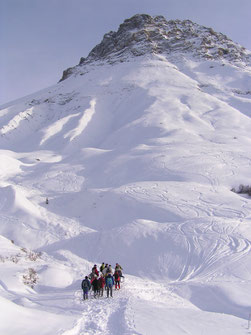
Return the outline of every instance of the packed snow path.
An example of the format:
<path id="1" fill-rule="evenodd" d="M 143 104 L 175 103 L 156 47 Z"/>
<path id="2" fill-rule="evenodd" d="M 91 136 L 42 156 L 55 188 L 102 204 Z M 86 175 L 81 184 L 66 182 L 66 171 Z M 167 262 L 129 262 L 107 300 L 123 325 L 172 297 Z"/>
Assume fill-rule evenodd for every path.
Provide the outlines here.
<path id="1" fill-rule="evenodd" d="M 243 313 L 244 309 L 239 306 L 228 306 L 229 315 L 225 313 L 221 313 L 220 309 L 225 307 L 232 302 L 221 296 L 217 296 L 217 289 L 212 285 L 212 296 L 208 299 L 203 294 L 203 286 L 198 285 L 202 291 L 198 301 L 205 307 L 201 310 L 198 306 L 194 305 L 174 293 L 178 286 L 161 284 L 136 278 L 129 276 L 120 291 L 114 291 L 113 298 L 106 298 L 106 296 L 95 299 L 92 297 L 85 301 L 82 300 L 82 291 L 75 291 L 75 299 L 72 306 L 74 311 L 79 311 L 79 315 L 76 320 L 69 329 L 61 330 L 57 334 L 64 335 L 118 335 L 122 334 L 129 335 L 149 335 L 154 334 L 181 335 L 186 334 L 190 335 L 199 334 L 209 335 L 215 333 L 216 329 L 218 334 L 248 334 L 248 321 L 233 315 Z M 214 306 L 215 310 L 209 310 L 210 300 L 211 299 L 211 307 Z M 218 307 L 216 307 L 215 303 L 218 303 Z"/>

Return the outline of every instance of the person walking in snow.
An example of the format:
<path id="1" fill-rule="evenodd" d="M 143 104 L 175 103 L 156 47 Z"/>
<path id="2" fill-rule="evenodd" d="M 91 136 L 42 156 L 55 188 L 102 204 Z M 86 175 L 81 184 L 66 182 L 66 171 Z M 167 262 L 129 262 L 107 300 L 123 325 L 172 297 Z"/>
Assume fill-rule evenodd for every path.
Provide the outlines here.
<path id="1" fill-rule="evenodd" d="M 104 288 L 105 284 L 105 279 L 102 273 L 99 279 L 98 278 L 99 282 L 99 296 L 103 297 Z"/>
<path id="2" fill-rule="evenodd" d="M 100 271 L 102 274 L 104 267 L 105 269 L 105 264 L 104 261 L 100 267 Z"/>
<path id="3" fill-rule="evenodd" d="M 83 298 L 84 300 L 88 299 L 88 293 L 91 288 L 91 284 L 87 276 L 85 276 L 85 278 L 82 282 L 81 286 L 83 291 Z"/>
<path id="4" fill-rule="evenodd" d="M 96 298 L 98 296 L 99 292 L 99 286 L 100 288 L 99 283 L 99 282 L 96 275 L 94 277 L 94 281 L 93 279 L 92 284 L 94 294 L 94 298 Z"/>
<path id="5" fill-rule="evenodd" d="M 108 268 L 108 264 L 106 264 L 102 272 L 103 276 L 106 277 L 107 272 Z"/>
<path id="6" fill-rule="evenodd" d="M 97 270 L 97 266 L 96 263 L 92 269 L 92 273 L 95 275 L 99 276 L 99 271 Z"/>
<path id="7" fill-rule="evenodd" d="M 115 266 L 115 271 L 121 270 L 122 272 L 123 268 L 121 266 L 121 264 L 120 266 L 117 262 Z"/>
<path id="8" fill-rule="evenodd" d="M 108 273 L 112 274 L 113 272 L 112 266 L 110 264 L 107 269 L 107 273 Z"/>
<path id="9" fill-rule="evenodd" d="M 106 285 L 107 293 L 107 298 L 109 298 L 109 294 L 111 298 L 112 296 L 112 291 L 114 283 L 114 279 L 112 275 L 111 274 L 110 272 L 106 277 L 105 281 Z"/>
<path id="10" fill-rule="evenodd" d="M 115 268 L 115 272 L 118 271 L 120 276 L 121 278 L 122 276 L 122 272 L 123 268 L 120 266 L 122 265 L 120 265 L 117 263 L 116 262 Z"/>
<path id="11" fill-rule="evenodd" d="M 89 278 L 91 285 L 93 280 L 94 280 L 95 276 L 95 275 L 92 271 L 89 275 L 88 280 Z"/>
<path id="12" fill-rule="evenodd" d="M 118 289 L 120 289 L 120 275 L 118 269 L 117 271 L 115 271 L 114 275 L 115 283 L 115 287 L 116 291 Z"/>
<path id="13" fill-rule="evenodd" d="M 123 278 L 124 278 L 124 277 L 122 273 L 123 268 L 120 266 L 122 265 L 120 265 L 117 263 L 116 262 L 115 268 L 115 272 L 118 271 L 120 278 L 120 279 Z"/>

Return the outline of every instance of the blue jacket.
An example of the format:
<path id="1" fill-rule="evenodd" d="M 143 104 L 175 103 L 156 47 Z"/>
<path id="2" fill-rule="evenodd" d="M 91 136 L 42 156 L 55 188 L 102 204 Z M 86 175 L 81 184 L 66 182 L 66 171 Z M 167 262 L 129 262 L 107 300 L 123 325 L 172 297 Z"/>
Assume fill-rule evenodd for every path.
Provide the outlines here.
<path id="1" fill-rule="evenodd" d="M 108 280 L 108 278 L 111 278 L 112 280 L 112 287 L 114 284 L 114 279 L 112 275 L 110 274 L 106 276 L 106 281 L 105 279 L 106 283 L 106 286 L 109 287 Z"/>

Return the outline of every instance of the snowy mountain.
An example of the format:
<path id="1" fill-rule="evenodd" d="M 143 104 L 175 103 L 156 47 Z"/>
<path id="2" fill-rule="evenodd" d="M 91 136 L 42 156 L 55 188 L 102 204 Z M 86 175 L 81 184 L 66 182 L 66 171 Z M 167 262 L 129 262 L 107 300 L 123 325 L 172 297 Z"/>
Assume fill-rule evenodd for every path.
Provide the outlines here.
<path id="1" fill-rule="evenodd" d="M 3 107 L 0 111 L 0 193 L 1 201 L 0 223 L 1 245 L 0 263 L 2 270 L 0 285 L 0 333 L 6 335 L 18 334 L 63 335 L 98 334 L 166 334 L 170 335 L 191 334 L 246 334 L 251 306 L 249 296 L 251 286 L 250 257 L 251 241 L 251 200 L 247 194 L 238 193 L 239 185 L 250 186 L 251 73 L 250 60 L 251 53 L 219 33 L 186 20 L 167 21 L 160 16 L 137 15 L 121 24 L 117 32 L 111 32 L 76 66 L 65 70 L 59 84 Z M 124 269 L 125 279 L 121 291 L 115 292 L 113 300 L 103 299 L 82 302 L 81 279 L 91 271 L 92 266 L 102 262 L 121 263 Z"/>

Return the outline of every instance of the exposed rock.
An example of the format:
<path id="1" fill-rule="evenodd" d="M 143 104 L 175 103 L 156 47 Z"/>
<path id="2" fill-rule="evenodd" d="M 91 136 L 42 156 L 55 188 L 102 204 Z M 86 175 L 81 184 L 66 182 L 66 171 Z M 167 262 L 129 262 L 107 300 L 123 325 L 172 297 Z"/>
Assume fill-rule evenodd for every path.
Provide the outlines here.
<path id="1" fill-rule="evenodd" d="M 207 28 L 203 26 L 196 24 L 189 20 L 182 21 L 178 20 L 167 21 L 163 16 L 152 17 L 146 14 L 138 15 L 126 20 L 119 27 L 117 32 L 112 31 L 104 35 L 103 41 L 92 49 L 87 58 L 81 58 L 78 66 L 82 66 L 91 62 L 100 61 L 106 61 L 111 62 L 124 61 L 131 57 L 141 56 L 147 54 L 159 54 L 172 55 L 176 53 L 182 54 L 189 53 L 196 57 L 211 59 L 223 59 L 233 62 L 239 61 L 250 64 L 250 53 L 242 47 L 232 41 L 223 34 L 215 32 L 212 28 Z M 76 67 L 67 69 L 63 74 L 61 81 L 69 77 L 74 71 Z"/>
<path id="2" fill-rule="evenodd" d="M 73 74 L 74 70 L 74 67 L 71 67 L 63 71 L 63 74 L 61 80 L 60 78 L 60 82 L 66 79 L 72 74 Z"/>

